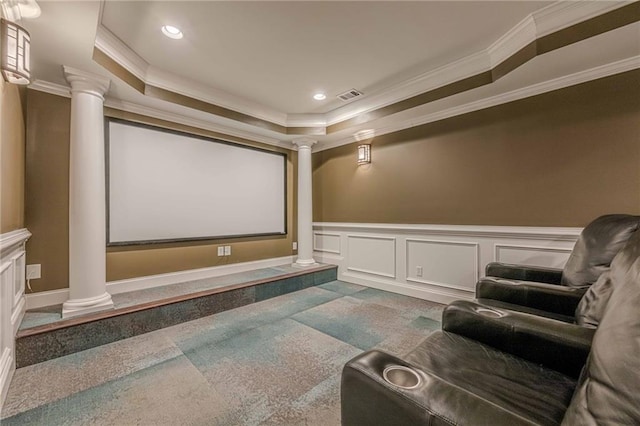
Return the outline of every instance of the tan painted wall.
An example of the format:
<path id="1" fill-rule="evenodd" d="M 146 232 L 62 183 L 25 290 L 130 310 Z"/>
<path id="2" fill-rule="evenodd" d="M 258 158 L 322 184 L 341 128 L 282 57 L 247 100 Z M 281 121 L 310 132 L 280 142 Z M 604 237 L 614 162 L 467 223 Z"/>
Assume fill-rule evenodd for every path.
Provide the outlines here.
<path id="1" fill-rule="evenodd" d="M 68 287 L 68 225 L 69 135 L 70 99 L 64 98 L 30 90 L 28 94 L 27 143 L 27 225 L 33 234 L 27 248 L 28 257 L 27 263 L 42 263 L 42 278 L 31 282 L 34 291 L 43 291 Z M 297 156 L 295 152 L 222 135 L 216 133 L 115 110 L 106 109 L 107 115 L 206 136 L 219 138 L 287 153 L 288 158 L 287 175 L 287 214 L 288 232 L 286 236 L 216 240 L 200 242 L 165 244 L 107 248 L 107 281 L 164 273 L 291 255 L 297 227 L 295 205 Z M 217 257 L 217 245 L 232 245 L 232 255 L 227 257 Z"/>
<path id="2" fill-rule="evenodd" d="M 25 126 L 23 108 L 24 104 L 25 90 L 15 85 L 7 83 L 0 77 L 0 234 L 23 228 L 25 223 L 24 190 L 25 148 Z"/>
<path id="3" fill-rule="evenodd" d="M 26 201 L 26 226 L 33 235 L 26 244 L 27 264 L 42 264 L 42 278 L 30 281 L 33 291 L 53 290 L 68 287 L 68 248 L 69 152 L 70 118 L 70 99 L 31 90 L 27 90 L 26 173 L 25 193 Z"/>
<path id="4" fill-rule="evenodd" d="M 598 215 L 614 212 L 640 213 L 640 70 L 618 75 L 372 139 L 372 164 L 358 167 L 356 163 L 356 143 L 313 154 L 314 221 L 325 222 L 454 224 L 548 226 L 583 226 Z"/>

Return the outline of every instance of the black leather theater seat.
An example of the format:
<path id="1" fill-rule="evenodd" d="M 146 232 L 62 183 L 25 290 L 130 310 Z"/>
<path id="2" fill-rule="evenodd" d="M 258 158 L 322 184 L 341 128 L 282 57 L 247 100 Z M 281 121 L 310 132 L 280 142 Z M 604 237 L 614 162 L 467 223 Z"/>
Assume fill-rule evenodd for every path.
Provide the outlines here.
<path id="1" fill-rule="evenodd" d="M 487 308 L 455 303 L 446 308 L 443 317 L 443 331 L 434 333 L 419 344 L 415 350 L 401 359 L 379 351 L 366 352 L 347 363 L 343 369 L 341 392 L 342 425 L 636 425 L 640 424 L 640 301 L 640 233 L 635 232 L 615 257 L 608 274 L 606 286 L 609 296 L 601 300 L 596 310 L 601 319 L 597 328 L 580 327 L 520 312 L 511 316 L 501 317 Z"/>
<path id="2" fill-rule="evenodd" d="M 486 276 L 477 282 L 476 289 L 476 297 L 482 304 L 541 315 L 567 322 L 574 322 L 574 313 L 587 288 L 597 281 L 602 274 L 609 270 L 612 260 L 625 245 L 628 240 L 640 227 L 640 216 L 621 214 L 611 214 L 599 217 L 585 227 L 576 243 L 564 268 L 559 269 L 506 264 L 493 262 L 486 266 Z"/>

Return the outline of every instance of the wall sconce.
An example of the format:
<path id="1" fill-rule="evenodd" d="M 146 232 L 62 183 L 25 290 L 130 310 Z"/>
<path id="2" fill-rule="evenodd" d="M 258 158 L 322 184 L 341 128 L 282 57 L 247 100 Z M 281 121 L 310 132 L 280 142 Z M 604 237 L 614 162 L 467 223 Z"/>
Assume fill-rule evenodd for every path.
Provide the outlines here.
<path id="1" fill-rule="evenodd" d="M 1 67 L 1 71 L 6 81 L 15 84 L 26 85 L 30 83 L 30 35 L 24 28 L 12 22 L 2 19 L 0 22 L 0 37 L 2 49 Z"/>
<path id="2" fill-rule="evenodd" d="M 358 156 L 357 161 L 358 165 L 367 164 L 371 163 L 371 145 L 369 144 L 363 144 L 358 146 Z"/>

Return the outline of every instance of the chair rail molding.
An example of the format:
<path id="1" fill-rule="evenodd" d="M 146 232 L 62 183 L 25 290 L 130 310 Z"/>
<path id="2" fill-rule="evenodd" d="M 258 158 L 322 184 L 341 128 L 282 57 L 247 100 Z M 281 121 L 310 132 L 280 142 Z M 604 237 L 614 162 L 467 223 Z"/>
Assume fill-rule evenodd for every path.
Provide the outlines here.
<path id="1" fill-rule="evenodd" d="M 448 303 L 457 299 L 474 299 L 476 281 L 483 275 L 487 264 L 496 261 L 562 268 L 565 264 L 583 228 L 575 227 L 478 226 L 466 225 L 399 224 L 317 222 L 313 224 L 314 234 L 314 257 L 320 262 L 338 265 L 338 279 L 353 283 L 442 303 Z"/>
<path id="2" fill-rule="evenodd" d="M 0 391 L 0 409 L 3 405 L 15 368 L 15 335 L 25 312 L 25 282 L 26 258 L 25 243 L 32 234 L 26 229 L 19 229 L 0 235 Z"/>

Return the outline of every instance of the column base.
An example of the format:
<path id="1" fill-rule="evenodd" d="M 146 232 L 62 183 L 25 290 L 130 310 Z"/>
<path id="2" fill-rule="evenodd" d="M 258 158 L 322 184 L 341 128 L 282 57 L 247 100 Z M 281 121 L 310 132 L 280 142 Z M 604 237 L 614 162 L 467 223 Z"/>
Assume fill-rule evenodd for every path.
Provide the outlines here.
<path id="1" fill-rule="evenodd" d="M 65 319 L 100 311 L 113 309 L 114 305 L 110 294 L 106 292 L 102 295 L 97 297 L 81 299 L 71 299 L 65 302 L 64 302 L 62 310 L 62 318 Z"/>
<path id="2" fill-rule="evenodd" d="M 310 259 L 297 259 L 292 265 L 292 267 L 297 268 L 305 268 L 320 265 L 312 258 Z"/>

